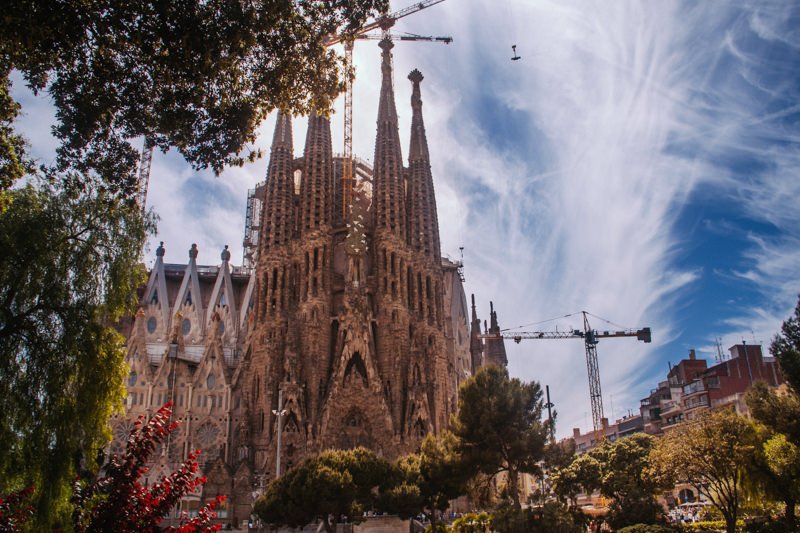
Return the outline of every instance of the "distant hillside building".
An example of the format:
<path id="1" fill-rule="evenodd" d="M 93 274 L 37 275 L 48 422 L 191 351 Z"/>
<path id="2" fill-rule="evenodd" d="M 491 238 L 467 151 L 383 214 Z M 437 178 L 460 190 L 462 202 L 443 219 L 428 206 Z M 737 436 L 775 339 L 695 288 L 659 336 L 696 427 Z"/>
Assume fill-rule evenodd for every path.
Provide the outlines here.
<path id="1" fill-rule="evenodd" d="M 503 344 L 486 348 L 480 338 L 480 325 L 473 300 L 469 317 L 459 264 L 441 257 L 435 196 L 422 110 L 419 70 L 410 73 L 412 118 L 408 166 L 403 165 L 392 81 L 390 41 L 382 41 L 382 80 L 373 166 L 357 161 L 355 182 L 344 188 L 341 158 L 333 157 L 329 119 L 313 113 L 309 119 L 303 157 L 294 157 L 291 118 L 278 113 L 266 181 L 248 201 L 245 267 L 232 267 L 226 246 L 218 266 L 199 266 L 194 244 L 186 264 L 165 263 L 166 249 L 160 246 L 139 311 L 129 332 L 127 414 L 113 420 L 113 451 L 120 451 L 138 415 L 149 415 L 169 400 L 174 403 L 173 417 L 181 423 L 149 473 L 148 482 L 173 469 L 192 449 L 201 448 L 201 469 L 209 480 L 202 493 L 188 498 L 179 510 L 193 511 L 219 493 L 230 496 L 221 518 L 236 525 L 249 518 L 253 499 L 275 474 L 279 456 L 281 473 L 310 454 L 329 448 L 365 446 L 390 459 L 415 450 L 425 434 L 442 432 L 456 408 L 458 385 L 486 361 L 506 364 Z M 497 328 L 496 312 L 492 309 L 491 328 Z"/>

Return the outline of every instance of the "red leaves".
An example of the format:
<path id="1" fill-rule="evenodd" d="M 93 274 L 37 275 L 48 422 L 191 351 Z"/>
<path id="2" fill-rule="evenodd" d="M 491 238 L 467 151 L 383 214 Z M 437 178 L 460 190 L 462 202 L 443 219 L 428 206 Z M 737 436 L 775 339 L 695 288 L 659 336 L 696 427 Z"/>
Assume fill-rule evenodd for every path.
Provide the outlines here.
<path id="1" fill-rule="evenodd" d="M 199 449 L 191 453 L 178 469 L 147 488 L 143 487 L 138 478 L 148 471 L 146 465 L 157 446 L 168 440 L 168 436 L 178 426 L 178 422 L 170 422 L 172 402 L 164 406 L 147 422 L 142 416 L 136 421 L 134 430 L 128 440 L 125 452 L 120 456 L 115 455 L 106 467 L 105 475 L 91 483 L 75 482 L 73 500 L 74 505 L 73 520 L 76 533 L 87 533 L 113 531 L 123 533 L 138 533 L 161 530 L 158 525 L 181 500 L 206 482 L 205 476 L 197 476 Z M 210 523 L 217 515 L 212 510 L 225 499 L 218 497 L 215 501 L 208 504 L 199 511 L 197 516 L 189 520 L 187 516 L 181 516 L 179 528 L 169 528 L 164 531 L 183 532 L 219 531 L 220 525 Z"/>
<path id="2" fill-rule="evenodd" d="M 22 526 L 33 515 L 33 505 L 30 499 L 34 491 L 34 486 L 31 485 L 19 491 L 13 492 L 4 496 L 0 496 L 0 533 L 16 533 L 22 531 Z"/>

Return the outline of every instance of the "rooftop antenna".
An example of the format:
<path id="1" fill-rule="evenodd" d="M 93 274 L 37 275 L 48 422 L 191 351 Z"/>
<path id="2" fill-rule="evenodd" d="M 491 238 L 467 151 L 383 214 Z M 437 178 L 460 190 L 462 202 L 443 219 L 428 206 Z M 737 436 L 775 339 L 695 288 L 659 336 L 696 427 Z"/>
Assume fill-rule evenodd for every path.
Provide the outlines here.
<path id="1" fill-rule="evenodd" d="M 520 59 L 521 57 L 517 54 L 516 49 L 516 44 L 512 45 L 512 48 L 514 56 L 510 59 L 513 61 L 516 61 Z"/>
<path id="2" fill-rule="evenodd" d="M 720 362 L 724 360 L 724 358 L 721 346 L 721 337 L 716 337 L 716 339 L 717 361 Z"/>

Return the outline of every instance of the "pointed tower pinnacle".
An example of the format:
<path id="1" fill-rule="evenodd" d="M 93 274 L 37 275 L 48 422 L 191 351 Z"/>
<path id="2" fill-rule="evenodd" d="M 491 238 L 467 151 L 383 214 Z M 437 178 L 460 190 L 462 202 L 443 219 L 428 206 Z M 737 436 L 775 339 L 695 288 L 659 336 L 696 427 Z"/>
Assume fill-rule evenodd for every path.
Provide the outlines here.
<path id="1" fill-rule="evenodd" d="M 293 168 L 293 150 L 291 117 L 285 113 L 279 110 L 276 122 L 267 177 L 267 188 L 264 212 L 263 229 L 260 242 L 264 253 L 278 246 L 287 244 L 292 235 L 294 219 L 292 210 L 294 189 Z"/>
<path id="2" fill-rule="evenodd" d="M 334 184 L 333 159 L 330 123 L 327 118 L 318 114 L 314 110 L 309 118 L 304 155 L 304 164 L 300 192 L 301 212 L 300 228 L 301 234 L 305 236 L 318 229 L 332 226 L 333 222 Z"/>
<path id="3" fill-rule="evenodd" d="M 483 365 L 483 344 L 481 341 L 481 323 L 477 316 L 474 293 L 471 296 L 471 317 L 470 340 L 470 352 L 472 368 L 472 374 L 476 373 Z"/>
<path id="4" fill-rule="evenodd" d="M 411 101 L 412 113 L 411 135 L 409 153 L 409 241 L 413 248 L 422 252 L 434 265 L 438 265 L 441 260 L 437 211 L 427 142 L 422 113 L 422 103 L 420 86 L 423 76 L 420 71 L 415 69 L 407 76 L 413 85 Z"/>
<path id="5" fill-rule="evenodd" d="M 383 39 L 379 45 L 382 50 L 382 81 L 377 122 L 374 163 L 374 185 L 373 194 L 375 205 L 376 230 L 388 232 L 406 240 L 406 222 L 405 189 L 403 179 L 403 168 L 397 115 L 392 81 L 391 50 L 394 45 L 389 39 Z"/>
<path id="6" fill-rule="evenodd" d="M 408 75 L 408 79 L 412 82 L 412 94 L 411 99 L 412 113 L 411 140 L 409 152 L 409 161 L 424 160 L 429 160 L 429 155 L 425 131 L 422 114 L 422 104 L 420 84 L 424 77 L 417 68 Z"/>
<path id="7" fill-rule="evenodd" d="M 490 326 L 488 330 L 489 335 L 497 336 L 489 342 L 487 347 L 486 364 L 494 364 L 502 368 L 507 367 L 508 361 L 504 344 L 504 339 L 500 335 L 500 330 L 497 318 L 497 314 L 492 304 L 494 303 L 490 302 Z"/>

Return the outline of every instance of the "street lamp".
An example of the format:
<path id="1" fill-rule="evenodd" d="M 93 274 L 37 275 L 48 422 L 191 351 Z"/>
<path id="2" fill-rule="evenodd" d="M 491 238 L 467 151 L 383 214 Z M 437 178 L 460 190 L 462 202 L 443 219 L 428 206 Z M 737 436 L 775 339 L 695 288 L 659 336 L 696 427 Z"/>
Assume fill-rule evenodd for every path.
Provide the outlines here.
<path id="1" fill-rule="evenodd" d="M 272 410 L 272 414 L 277 417 L 277 441 L 276 464 L 276 480 L 281 474 L 281 449 L 282 427 L 282 418 L 287 414 L 287 410 L 283 409 L 283 403 L 282 388 L 279 388 L 278 403 L 277 410 Z"/>

